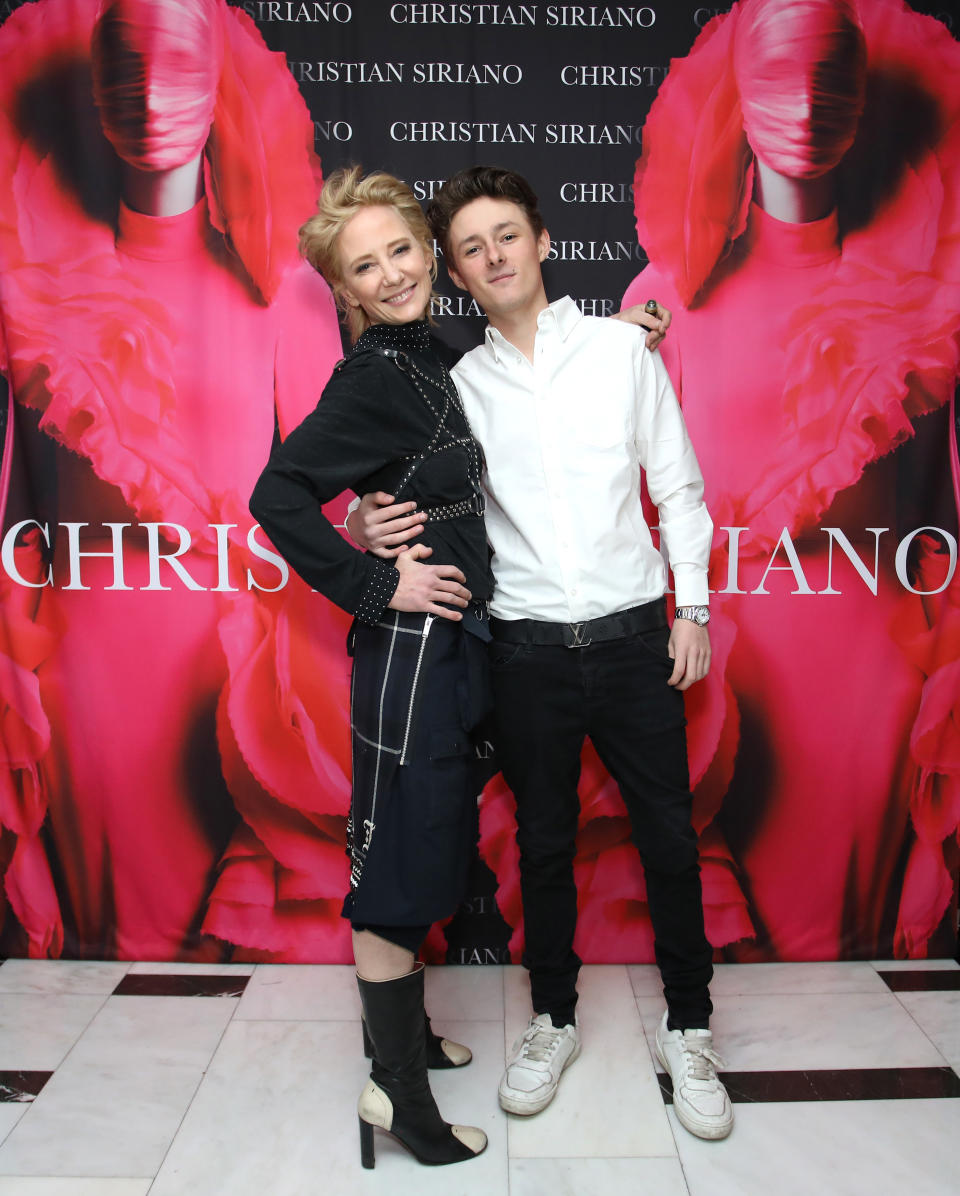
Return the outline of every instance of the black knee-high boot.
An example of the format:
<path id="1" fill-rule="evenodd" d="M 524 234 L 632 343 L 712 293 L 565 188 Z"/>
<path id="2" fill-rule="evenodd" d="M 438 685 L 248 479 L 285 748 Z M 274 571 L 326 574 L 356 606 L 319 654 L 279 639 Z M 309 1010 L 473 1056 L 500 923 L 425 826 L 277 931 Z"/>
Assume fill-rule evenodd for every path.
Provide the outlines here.
<path id="1" fill-rule="evenodd" d="M 487 1136 L 478 1128 L 450 1125 L 442 1119 L 430 1090 L 427 1073 L 423 1002 L 424 983 L 423 964 L 417 964 L 412 972 L 400 978 L 375 983 L 357 976 L 365 1020 L 374 1051 L 371 1077 L 358 1100 L 362 1166 L 374 1167 L 373 1126 L 379 1127 L 393 1134 L 423 1164 L 438 1165 L 468 1160 L 485 1150 Z"/>
<path id="2" fill-rule="evenodd" d="M 451 1069 L 465 1066 L 472 1061 L 472 1053 L 469 1047 L 437 1035 L 432 1029 L 430 1018 L 424 1010 L 424 1021 L 427 1065 L 429 1069 Z M 361 1024 L 365 1057 L 374 1059 L 373 1045 L 366 1024 L 365 1018 L 361 1017 Z"/>

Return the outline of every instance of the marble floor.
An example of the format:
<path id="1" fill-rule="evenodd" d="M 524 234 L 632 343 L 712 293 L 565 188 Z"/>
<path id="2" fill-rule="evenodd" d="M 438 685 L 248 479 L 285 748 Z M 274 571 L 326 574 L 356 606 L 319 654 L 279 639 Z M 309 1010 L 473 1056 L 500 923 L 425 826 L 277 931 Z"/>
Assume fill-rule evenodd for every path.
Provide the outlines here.
<path id="1" fill-rule="evenodd" d="M 366 1075 L 353 974 L 347 967 L 6 961 L 0 967 L 0 1196 L 354 1196 L 358 1193 L 429 1196 L 611 1196 L 623 1192 L 669 1196 L 888 1196 L 957 1196 L 960 1187 L 960 966 L 950 961 L 718 966 L 714 986 L 714 1033 L 737 1114 L 732 1136 L 720 1143 L 701 1142 L 679 1126 L 649 1045 L 663 1005 L 656 970 L 648 966 L 585 967 L 580 984 L 583 1049 L 549 1108 L 535 1118 L 508 1117 L 499 1110 L 495 1094 L 506 1048 L 530 1016 L 526 975 L 517 967 L 446 967 L 428 971 L 428 1005 L 438 1030 L 471 1045 L 476 1058 L 465 1071 L 433 1073 L 433 1088 L 446 1118 L 483 1126 L 491 1145 L 478 1160 L 447 1168 L 424 1168 L 379 1132 L 375 1171 L 360 1168 L 355 1102 Z"/>

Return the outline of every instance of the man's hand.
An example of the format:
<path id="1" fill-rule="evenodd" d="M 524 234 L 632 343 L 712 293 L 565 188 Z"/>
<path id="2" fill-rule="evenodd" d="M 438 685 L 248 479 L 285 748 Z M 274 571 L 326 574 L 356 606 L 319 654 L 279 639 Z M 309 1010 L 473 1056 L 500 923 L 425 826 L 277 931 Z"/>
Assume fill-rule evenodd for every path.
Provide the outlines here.
<path id="1" fill-rule="evenodd" d="M 397 558 L 396 567 L 400 574 L 400 580 L 393 597 L 388 605 L 391 609 L 410 612 L 426 612 L 454 621 L 462 621 L 462 614 L 438 603 L 442 603 L 466 608 L 472 593 L 464 587 L 465 575 L 453 565 L 430 566 L 419 563 L 420 558 L 427 556 L 432 550 L 423 545 L 417 544 L 405 551 Z"/>
<path id="2" fill-rule="evenodd" d="M 395 503 L 392 495 L 384 492 L 374 492 L 364 495 L 359 506 L 348 514 L 346 521 L 347 531 L 355 543 L 382 558 L 391 559 L 406 551 L 412 538 L 420 534 L 427 515 L 416 511 L 416 502 Z M 433 549 L 426 548 L 422 555 L 428 555 Z"/>
<path id="3" fill-rule="evenodd" d="M 709 670 L 711 655 L 711 650 L 707 628 L 698 626 L 693 620 L 675 618 L 668 645 L 668 654 L 675 662 L 673 671 L 667 683 L 681 691 L 688 689 L 693 683 L 705 678 Z"/>
<path id="4" fill-rule="evenodd" d="M 650 351 L 657 348 L 664 338 L 672 320 L 672 312 L 658 303 L 656 316 L 646 311 L 644 306 L 637 304 L 625 309 L 611 317 L 622 321 L 649 329 L 645 344 Z"/>

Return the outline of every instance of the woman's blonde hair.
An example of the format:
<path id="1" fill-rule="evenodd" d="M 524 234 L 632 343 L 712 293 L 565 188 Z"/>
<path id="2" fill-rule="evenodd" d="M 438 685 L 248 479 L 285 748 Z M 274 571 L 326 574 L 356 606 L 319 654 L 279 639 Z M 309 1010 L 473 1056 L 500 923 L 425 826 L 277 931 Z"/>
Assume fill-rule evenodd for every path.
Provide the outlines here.
<path id="1" fill-rule="evenodd" d="M 346 223 L 366 206 L 392 207 L 405 222 L 427 258 L 432 280 L 437 277 L 437 263 L 428 226 L 420 205 L 406 183 L 384 172 L 374 172 L 364 177 L 359 165 L 334 171 L 325 182 L 318 203 L 318 211 L 299 229 L 299 245 L 302 256 L 322 274 L 332 289 L 338 306 L 344 315 L 351 342 L 355 342 L 371 323 L 363 308 L 348 305 L 343 297 L 338 246 L 339 237 Z"/>

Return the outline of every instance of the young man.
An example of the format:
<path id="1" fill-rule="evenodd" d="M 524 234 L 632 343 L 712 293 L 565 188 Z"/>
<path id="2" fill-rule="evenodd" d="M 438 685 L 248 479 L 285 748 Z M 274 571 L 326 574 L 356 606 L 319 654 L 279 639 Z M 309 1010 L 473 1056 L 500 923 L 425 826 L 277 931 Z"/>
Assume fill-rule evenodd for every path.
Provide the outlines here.
<path id="1" fill-rule="evenodd" d="M 452 370 L 472 429 L 485 450 L 486 527 L 493 550 L 492 663 L 498 758 L 516 799 L 525 940 L 534 1016 L 515 1046 L 499 1088 L 502 1108 L 519 1115 L 539 1112 L 553 1099 L 562 1071 L 580 1053 L 576 982 L 581 962 L 573 949 L 578 904 L 573 874 L 580 753 L 587 735 L 621 791 L 644 866 L 656 952 L 668 1008 L 657 1031 L 657 1054 L 674 1081 L 674 1108 L 683 1125 L 702 1138 L 723 1138 L 732 1128 L 732 1105 L 717 1076 L 709 1024 L 712 950 L 705 936 L 696 837 L 692 827 L 682 691 L 706 675 L 710 660 L 707 567 L 713 527 L 703 502 L 703 482 L 666 369 L 645 346 L 643 331 L 620 322 L 584 317 L 569 297 L 548 304 L 540 267 L 551 246 L 533 191 L 522 177 L 503 169 L 475 166 L 449 179 L 426 212 L 452 279 L 484 308 L 489 321 L 484 342 Z M 397 545 L 423 517 L 384 506 L 376 515 L 366 501 L 362 536 L 370 546 Z M 641 476 L 659 512 L 660 535 L 673 571 L 678 610 L 671 630 L 665 617 L 665 564 L 650 535 L 640 501 Z"/>

